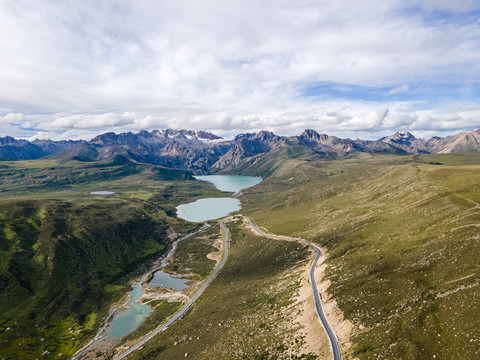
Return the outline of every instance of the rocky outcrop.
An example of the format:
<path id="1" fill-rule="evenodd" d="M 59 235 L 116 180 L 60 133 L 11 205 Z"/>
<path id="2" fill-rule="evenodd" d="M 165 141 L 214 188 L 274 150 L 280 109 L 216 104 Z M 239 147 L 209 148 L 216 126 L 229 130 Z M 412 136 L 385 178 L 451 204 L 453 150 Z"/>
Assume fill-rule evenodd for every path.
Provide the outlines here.
<path id="1" fill-rule="evenodd" d="M 355 145 L 353 141 L 349 139 L 341 139 L 337 137 L 324 134 L 320 134 L 313 130 L 307 129 L 298 137 L 297 137 L 299 144 L 311 147 L 315 150 L 319 152 L 333 152 L 340 156 L 344 156 L 354 151 L 355 151 Z"/>
<path id="2" fill-rule="evenodd" d="M 456 135 L 448 136 L 444 138 L 435 138 L 429 139 L 428 144 L 428 149 L 430 153 L 447 153 L 470 152 L 480 152 L 480 133 L 476 132 L 466 132 Z"/>
<path id="3" fill-rule="evenodd" d="M 258 133 L 250 133 L 237 135 L 233 141 L 231 141 L 229 150 L 214 163 L 211 168 L 213 170 L 228 170 L 238 166 L 246 159 L 253 160 L 253 159 L 271 151 L 275 148 L 279 146 L 285 145 L 286 139 L 287 138 L 279 136 L 267 131 L 261 131 Z"/>

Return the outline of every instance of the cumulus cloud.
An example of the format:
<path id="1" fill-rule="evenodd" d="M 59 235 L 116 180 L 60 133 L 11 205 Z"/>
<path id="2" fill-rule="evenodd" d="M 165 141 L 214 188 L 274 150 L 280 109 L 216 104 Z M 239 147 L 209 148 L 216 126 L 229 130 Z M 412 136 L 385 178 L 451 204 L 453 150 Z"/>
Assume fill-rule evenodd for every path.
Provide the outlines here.
<path id="1" fill-rule="evenodd" d="M 99 134 L 114 130 L 120 132 L 173 128 L 186 128 L 207 130 L 228 138 L 240 133 L 267 130 L 283 135 L 300 134 L 305 128 L 312 128 L 320 132 L 343 137 L 375 139 L 400 131 L 410 131 L 418 136 L 445 135 L 461 131 L 477 129 L 480 125 L 480 106 L 465 106 L 452 109 L 449 113 L 440 114 L 427 110 L 417 110 L 400 103 L 390 103 L 386 106 L 377 106 L 372 103 L 362 103 L 336 102 L 327 107 L 318 107 L 309 109 L 289 107 L 287 111 L 280 113 L 275 109 L 268 109 L 256 115 L 230 115 L 226 112 L 202 114 L 195 116 L 185 116 L 173 109 L 166 109 L 163 116 L 158 108 L 156 116 L 140 112 L 119 113 L 113 112 L 98 114 L 76 114 L 69 116 L 60 113 L 55 120 L 51 121 L 48 116 L 39 117 L 22 114 L 26 121 L 22 123 L 8 123 L 10 131 L 18 130 L 22 138 L 61 139 L 90 139 Z M 27 121 L 30 125 L 29 136 L 22 128 Z M 8 124 L 0 121 L 0 133 L 7 134 L 3 126 Z"/>
<path id="2" fill-rule="evenodd" d="M 400 103 L 389 100 L 359 100 L 359 94 L 341 89 L 376 87 L 389 99 L 397 99 L 413 92 L 408 84 L 419 84 L 426 88 L 431 84 L 466 86 L 480 81 L 478 54 L 480 50 L 480 29 L 473 15 L 447 16 L 480 9 L 475 1 L 389 1 L 326 0 L 321 2 L 276 0 L 231 2 L 227 8 L 221 0 L 160 2 L 151 0 L 127 0 L 120 2 L 100 2 L 91 0 L 69 3 L 48 0 L 40 2 L 19 0 L 0 3 L 0 32 L 10 35 L 0 38 L 0 96 L 2 132 L 17 135 L 64 137 L 90 137 L 102 131 L 130 131 L 166 127 L 179 127 L 209 129 L 225 134 L 240 131 L 267 129 L 283 132 L 300 131 L 302 127 L 322 128 L 339 133 L 375 134 L 397 127 L 464 129 L 475 125 L 470 110 L 452 110 L 434 101 L 424 105 L 410 100 Z M 317 98 L 304 97 L 306 83 L 335 83 L 340 85 Z M 431 21 L 430 15 L 446 14 L 439 22 Z M 463 100 L 459 91 L 451 101 Z M 441 117 L 458 113 L 458 118 Z M 411 111 L 398 110 L 410 107 Z"/>
<path id="3" fill-rule="evenodd" d="M 25 116 L 23 114 L 19 113 L 13 113 L 11 112 L 5 115 L 0 115 L 0 123 L 16 124 L 20 124 L 21 123 L 25 120 Z"/>

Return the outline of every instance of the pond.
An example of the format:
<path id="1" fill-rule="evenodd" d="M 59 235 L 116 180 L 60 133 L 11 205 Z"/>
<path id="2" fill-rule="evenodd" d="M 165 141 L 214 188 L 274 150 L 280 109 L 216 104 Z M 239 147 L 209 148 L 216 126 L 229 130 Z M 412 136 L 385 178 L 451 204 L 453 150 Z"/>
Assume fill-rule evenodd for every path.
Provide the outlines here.
<path id="1" fill-rule="evenodd" d="M 164 287 L 169 288 L 176 291 L 180 291 L 188 288 L 187 282 L 192 281 L 189 279 L 185 279 L 180 276 L 182 275 L 172 275 L 164 272 L 160 270 L 160 271 L 155 272 L 153 277 L 149 284 L 150 287 Z"/>
<path id="2" fill-rule="evenodd" d="M 238 192 L 243 189 L 253 186 L 261 182 L 262 179 L 258 177 L 247 176 L 233 175 L 207 175 L 205 176 L 193 176 L 198 180 L 207 181 L 213 183 L 219 190 L 223 191 Z"/>

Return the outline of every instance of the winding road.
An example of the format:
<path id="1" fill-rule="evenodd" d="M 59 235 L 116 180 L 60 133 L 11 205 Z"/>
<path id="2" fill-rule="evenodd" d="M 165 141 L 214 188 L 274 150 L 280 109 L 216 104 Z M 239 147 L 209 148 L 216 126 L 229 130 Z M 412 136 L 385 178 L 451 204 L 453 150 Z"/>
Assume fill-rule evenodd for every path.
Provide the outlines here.
<path id="1" fill-rule="evenodd" d="M 266 233 L 257 227 L 251 220 L 251 219 L 245 216 L 249 223 L 251 227 L 255 229 L 259 234 L 272 238 L 287 240 L 293 240 L 305 243 L 316 251 L 317 253 L 316 257 L 313 263 L 309 273 L 310 277 L 310 281 L 312 288 L 316 310 L 320 321 L 325 330 L 330 343 L 330 346 L 334 360 L 341 360 L 342 358 L 340 349 L 337 338 L 323 312 L 321 299 L 319 293 L 314 275 L 314 272 L 321 254 L 321 249 L 317 246 L 303 239 L 299 238 L 295 238 L 284 236 L 278 235 L 274 235 Z"/>
<path id="2" fill-rule="evenodd" d="M 321 300 L 314 275 L 314 272 L 321 254 L 321 249 L 317 246 L 303 239 L 265 233 L 254 224 L 247 216 L 243 217 L 249 222 L 250 226 L 260 234 L 267 237 L 285 240 L 293 240 L 302 242 L 314 249 L 317 254 L 309 273 L 316 310 L 320 321 L 325 330 L 330 343 L 330 347 L 333 355 L 333 360 L 341 360 L 342 358 L 338 340 L 323 312 Z M 114 359 L 120 360 L 125 358 L 133 352 L 138 349 L 160 332 L 164 330 L 169 326 L 179 320 L 189 309 L 213 279 L 223 267 L 227 260 L 230 241 L 230 234 L 225 224 L 226 219 L 222 219 L 221 225 L 226 235 L 224 254 L 223 260 L 215 270 L 185 306 L 168 321 L 163 325 L 148 335 L 119 356 Z"/>

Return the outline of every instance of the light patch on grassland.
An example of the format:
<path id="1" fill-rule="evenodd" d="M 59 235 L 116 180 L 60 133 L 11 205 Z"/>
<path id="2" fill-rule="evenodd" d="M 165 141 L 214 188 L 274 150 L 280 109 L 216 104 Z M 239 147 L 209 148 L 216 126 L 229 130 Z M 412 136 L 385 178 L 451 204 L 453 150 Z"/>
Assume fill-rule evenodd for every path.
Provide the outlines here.
<path id="1" fill-rule="evenodd" d="M 127 190 L 122 192 L 122 194 L 131 199 L 134 199 L 147 200 L 153 196 L 153 192 L 142 189 L 138 189 L 140 190 Z"/>
<path id="2" fill-rule="evenodd" d="M 35 262 L 41 265 L 45 264 L 44 263 L 44 259 L 46 257 L 42 254 L 36 254 L 33 258 Z M 39 246 L 36 245 L 39 243 L 34 244 L 34 248 L 36 250 L 35 248 Z"/>
<path id="3" fill-rule="evenodd" d="M 46 214 L 46 207 L 41 207 L 38 211 L 37 215 L 42 221 L 45 218 Z"/>
<path id="4" fill-rule="evenodd" d="M 211 242 L 212 246 L 218 249 L 218 251 L 210 252 L 212 253 L 207 254 L 207 258 L 211 260 L 216 261 L 216 266 L 221 262 L 223 254 L 223 242 L 221 238 L 217 238 Z"/>
<path id="5" fill-rule="evenodd" d="M 86 316 L 85 325 L 85 329 L 89 330 L 93 330 L 98 316 L 97 313 L 93 312 Z"/>

